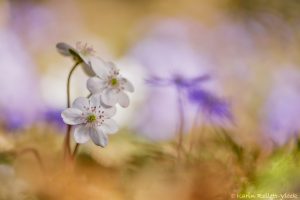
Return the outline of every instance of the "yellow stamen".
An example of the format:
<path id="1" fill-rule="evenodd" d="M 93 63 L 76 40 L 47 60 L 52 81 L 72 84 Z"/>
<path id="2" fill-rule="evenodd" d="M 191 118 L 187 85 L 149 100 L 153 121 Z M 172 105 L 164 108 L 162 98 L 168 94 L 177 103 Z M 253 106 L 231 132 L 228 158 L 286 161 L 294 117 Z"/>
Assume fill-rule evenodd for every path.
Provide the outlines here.
<path id="1" fill-rule="evenodd" d="M 116 86 L 118 84 L 118 80 L 116 78 L 112 78 L 114 79 L 111 79 L 111 84 L 112 86 Z"/>
<path id="2" fill-rule="evenodd" d="M 90 123 L 96 121 L 96 116 L 92 114 L 90 115 L 86 118 L 88 123 Z"/>

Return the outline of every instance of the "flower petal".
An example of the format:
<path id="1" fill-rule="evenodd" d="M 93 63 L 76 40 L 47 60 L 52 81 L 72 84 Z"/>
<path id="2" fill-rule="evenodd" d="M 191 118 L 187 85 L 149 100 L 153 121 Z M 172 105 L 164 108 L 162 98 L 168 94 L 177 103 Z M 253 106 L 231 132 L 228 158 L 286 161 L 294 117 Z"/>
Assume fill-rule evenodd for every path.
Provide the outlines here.
<path id="1" fill-rule="evenodd" d="M 131 82 L 129 82 L 126 78 L 122 78 L 120 79 L 122 86 L 125 88 L 123 89 L 129 92 L 134 92 L 134 88 Z"/>
<path id="2" fill-rule="evenodd" d="M 101 94 L 97 93 L 98 94 L 94 94 L 89 98 L 90 106 L 91 107 L 99 108 L 97 107 L 101 106 L 101 101 L 100 103 L 101 99 Z"/>
<path id="3" fill-rule="evenodd" d="M 82 144 L 82 143 L 86 143 L 89 139 L 90 138 L 89 133 L 89 128 L 85 126 L 81 125 L 79 126 L 77 126 L 74 131 L 74 138 L 76 142 Z"/>
<path id="4" fill-rule="evenodd" d="M 107 63 L 106 61 L 106 66 L 107 66 L 109 70 L 118 71 L 118 69 L 114 63 L 110 61 L 108 61 Z"/>
<path id="5" fill-rule="evenodd" d="M 118 126 L 114 120 L 110 119 L 106 119 L 103 123 L 101 127 L 102 127 L 104 133 L 109 134 L 113 134 L 117 132 L 118 130 Z"/>
<path id="6" fill-rule="evenodd" d="M 92 69 L 97 76 L 99 76 L 100 79 L 106 80 L 108 76 L 108 68 L 105 62 L 105 61 L 102 60 L 97 58 L 91 58 L 90 60 L 90 64 Z"/>
<path id="7" fill-rule="evenodd" d="M 76 108 L 82 111 L 83 112 L 84 112 L 88 109 L 86 108 L 89 108 L 89 100 L 87 98 L 83 97 L 79 97 L 75 99 L 72 105 L 73 108 Z"/>
<path id="8" fill-rule="evenodd" d="M 88 76 L 93 77 L 91 76 L 96 76 L 96 75 L 93 70 L 91 66 L 91 64 L 90 60 L 84 57 L 82 57 L 82 58 L 84 62 L 83 64 L 82 62 L 82 68 L 85 74 Z"/>
<path id="9" fill-rule="evenodd" d="M 76 108 L 69 108 L 65 110 L 61 113 L 61 117 L 63 118 L 64 123 L 71 125 L 77 125 L 83 123 L 85 119 L 82 116 L 83 111 L 82 113 L 82 111 Z"/>
<path id="10" fill-rule="evenodd" d="M 107 108 L 102 107 L 103 111 L 104 111 L 103 115 L 108 118 L 110 118 L 116 114 L 116 107 L 114 106 Z"/>
<path id="11" fill-rule="evenodd" d="M 121 106 L 125 108 L 129 106 L 129 99 L 128 95 L 124 92 L 119 92 L 118 95 L 118 101 Z"/>
<path id="12" fill-rule="evenodd" d="M 106 89 L 108 90 L 104 90 L 104 92 L 102 94 L 101 98 L 104 104 L 111 106 L 114 106 L 118 101 L 118 91 L 117 91 L 114 89 Z"/>
<path id="13" fill-rule="evenodd" d="M 75 49 L 69 45 L 65 43 L 61 42 L 59 43 L 58 44 L 57 42 L 56 47 L 59 53 L 65 56 L 71 56 L 72 54 L 70 53 L 70 49 L 71 50 L 75 51 Z"/>
<path id="14" fill-rule="evenodd" d="M 91 77 L 93 78 L 89 78 L 87 82 L 87 87 L 89 91 L 93 94 L 97 93 L 101 93 L 104 89 L 106 87 L 106 83 L 105 81 L 100 79 L 97 77 Z"/>
<path id="15" fill-rule="evenodd" d="M 107 146 L 108 142 L 108 138 L 106 134 L 99 128 L 90 128 L 89 130 L 89 134 L 93 142 L 97 145 L 103 147 Z"/>

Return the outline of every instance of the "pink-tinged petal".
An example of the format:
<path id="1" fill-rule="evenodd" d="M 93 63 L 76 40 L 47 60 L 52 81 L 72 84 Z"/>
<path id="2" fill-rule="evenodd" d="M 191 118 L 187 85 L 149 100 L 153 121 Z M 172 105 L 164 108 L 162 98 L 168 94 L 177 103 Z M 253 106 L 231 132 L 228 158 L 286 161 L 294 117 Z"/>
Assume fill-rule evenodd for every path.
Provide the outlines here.
<path id="1" fill-rule="evenodd" d="M 105 61 L 101 60 L 97 58 L 92 57 L 90 60 L 90 64 L 92 69 L 97 76 L 101 79 L 106 80 L 108 77 L 108 67 L 106 65 Z"/>
<path id="2" fill-rule="evenodd" d="M 104 104 L 109 105 L 107 106 L 112 106 L 116 105 L 116 104 L 118 101 L 118 91 L 114 89 L 106 89 L 108 90 L 104 90 L 104 92 L 102 94 L 101 98 Z"/>
<path id="3" fill-rule="evenodd" d="M 101 126 L 102 129 L 104 133 L 109 134 L 113 134 L 117 132 L 118 130 L 118 126 L 114 120 L 110 119 L 106 119 Z"/>
<path id="4" fill-rule="evenodd" d="M 102 107 L 103 111 L 104 111 L 103 115 L 108 118 L 110 118 L 116 114 L 116 107 L 114 106 L 107 108 Z"/>
<path id="5" fill-rule="evenodd" d="M 106 83 L 105 81 L 100 79 L 97 77 L 91 77 L 93 78 L 89 78 L 87 82 L 87 87 L 89 91 L 93 94 L 97 93 L 101 93 L 104 89 L 106 87 Z"/>
<path id="6" fill-rule="evenodd" d="M 95 144 L 99 146 L 103 147 L 107 146 L 108 142 L 108 136 L 99 128 L 91 128 L 90 127 L 89 132 L 90 137 Z"/>
<path id="7" fill-rule="evenodd" d="M 120 79 L 121 85 L 125 88 L 123 89 L 129 92 L 134 92 L 134 88 L 131 82 L 130 82 L 126 79 L 124 78 L 122 78 Z"/>
<path id="8" fill-rule="evenodd" d="M 86 108 L 89 108 L 89 100 L 87 98 L 83 97 L 79 97 L 75 99 L 72 105 L 73 108 L 76 108 L 82 111 L 83 112 L 84 112 L 88 109 Z"/>
<path id="9" fill-rule="evenodd" d="M 58 44 L 57 42 L 56 47 L 59 53 L 65 56 L 72 56 L 71 52 L 70 54 L 70 50 L 76 51 L 75 50 L 75 49 L 69 45 L 65 43 L 61 42 L 59 43 Z"/>
<path id="10" fill-rule="evenodd" d="M 74 138 L 76 142 L 81 144 L 83 143 L 87 143 L 85 142 L 89 141 L 90 136 L 89 135 L 89 128 L 83 125 L 82 125 L 75 127 L 74 134 Z"/>
<path id="11" fill-rule="evenodd" d="M 65 110 L 61 113 L 61 117 L 63 118 L 64 123 L 71 125 L 76 125 L 84 123 L 84 119 L 85 120 L 83 116 L 82 117 L 83 112 L 80 110 L 76 108 L 69 108 Z"/>
<path id="12" fill-rule="evenodd" d="M 118 101 L 121 106 L 125 108 L 129 106 L 129 98 L 127 94 L 123 92 L 119 92 L 118 95 Z"/>

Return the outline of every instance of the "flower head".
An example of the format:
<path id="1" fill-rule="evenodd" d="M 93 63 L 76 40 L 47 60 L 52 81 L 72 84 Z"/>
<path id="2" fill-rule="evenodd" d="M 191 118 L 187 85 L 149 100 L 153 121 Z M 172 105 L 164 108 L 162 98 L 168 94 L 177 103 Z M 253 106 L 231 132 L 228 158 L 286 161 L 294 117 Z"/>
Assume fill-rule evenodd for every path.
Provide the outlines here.
<path id="1" fill-rule="evenodd" d="M 123 107 L 128 107 L 129 103 L 129 98 L 125 91 L 134 92 L 134 88 L 132 84 L 125 78 L 120 75 L 119 70 L 114 63 L 110 62 L 106 62 L 98 59 L 98 63 L 93 64 L 92 67 L 97 76 L 91 77 L 87 83 L 87 87 L 92 94 L 97 94 L 101 93 L 101 99 L 103 103 L 109 106 L 113 106 L 117 104 L 117 103 Z"/>
<path id="2" fill-rule="evenodd" d="M 94 76 L 95 74 L 92 69 L 91 67 L 95 52 L 95 51 L 92 47 L 87 45 L 87 43 L 77 42 L 76 44 L 76 48 L 75 48 L 65 43 L 61 42 L 56 45 L 58 52 L 65 56 L 71 56 L 77 62 L 82 62 L 82 63 L 84 67 L 83 68 L 86 74 L 90 76 Z"/>
<path id="3" fill-rule="evenodd" d="M 118 128 L 114 120 L 109 119 L 114 115 L 116 111 L 115 107 L 106 108 L 101 104 L 100 99 L 100 95 L 92 95 L 89 99 L 82 97 L 77 98 L 73 103 L 71 107 L 63 111 L 61 115 L 65 123 L 71 125 L 76 125 L 74 132 L 74 138 L 77 143 L 85 143 L 91 138 L 94 143 L 99 146 L 104 147 L 108 144 L 108 135 L 117 132 Z"/>

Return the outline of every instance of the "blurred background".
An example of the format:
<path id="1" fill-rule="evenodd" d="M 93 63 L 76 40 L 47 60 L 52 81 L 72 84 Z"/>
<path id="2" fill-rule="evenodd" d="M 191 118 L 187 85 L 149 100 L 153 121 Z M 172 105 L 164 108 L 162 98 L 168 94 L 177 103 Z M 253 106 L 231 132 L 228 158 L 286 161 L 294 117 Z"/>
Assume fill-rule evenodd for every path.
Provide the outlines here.
<path id="1" fill-rule="evenodd" d="M 272 199 L 267 194 L 287 194 L 300 195 L 299 169 L 300 91 L 300 2 L 296 0 L 202 0 L 36 0 L 0 0 L 0 199 L 188 199 L 239 199 L 238 195 L 253 194 L 259 199 L 258 194 L 265 194 L 265 199 Z M 111 137 L 109 146 L 103 149 L 90 143 L 81 145 L 75 168 L 67 173 L 63 170 L 62 144 L 66 128 L 59 114 L 66 108 L 66 80 L 73 63 L 71 59 L 62 57 L 55 48 L 56 43 L 65 42 L 73 46 L 79 41 L 92 45 L 98 56 L 116 63 L 124 76 L 132 82 L 136 90 L 130 96 L 130 106 L 126 109 L 119 107 L 115 118 L 120 127 L 119 133 Z M 72 78 L 71 98 L 89 95 L 86 85 L 88 76 L 79 68 Z M 26 148 L 37 150 L 42 158 L 46 172 L 40 170 L 34 156 L 21 153 Z"/>

